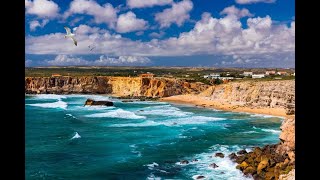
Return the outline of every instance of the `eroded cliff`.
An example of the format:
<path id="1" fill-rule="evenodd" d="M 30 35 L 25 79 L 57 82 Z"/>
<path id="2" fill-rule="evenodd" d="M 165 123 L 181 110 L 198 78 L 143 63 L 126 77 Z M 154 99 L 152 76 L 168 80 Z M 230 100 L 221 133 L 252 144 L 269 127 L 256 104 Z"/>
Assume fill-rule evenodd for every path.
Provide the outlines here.
<path id="1" fill-rule="evenodd" d="M 288 110 L 288 114 L 294 114 L 295 94 L 295 80 L 283 80 L 281 81 L 258 81 L 232 82 L 211 87 L 206 90 L 199 95 L 204 96 L 213 101 L 225 102 L 226 103 L 236 105 L 254 107 L 286 108 L 291 110 Z"/>
<path id="2" fill-rule="evenodd" d="M 101 76 L 97 77 L 91 76 L 85 77 L 25 77 L 25 92 L 31 94 L 50 94 L 48 93 L 57 94 L 89 93 L 98 94 L 110 94 L 118 96 L 136 96 L 159 97 L 166 97 L 174 95 L 187 94 L 198 94 L 209 87 L 208 85 L 198 82 L 194 83 L 190 83 L 183 79 L 165 78 L 151 78 L 129 77 L 113 77 Z"/>

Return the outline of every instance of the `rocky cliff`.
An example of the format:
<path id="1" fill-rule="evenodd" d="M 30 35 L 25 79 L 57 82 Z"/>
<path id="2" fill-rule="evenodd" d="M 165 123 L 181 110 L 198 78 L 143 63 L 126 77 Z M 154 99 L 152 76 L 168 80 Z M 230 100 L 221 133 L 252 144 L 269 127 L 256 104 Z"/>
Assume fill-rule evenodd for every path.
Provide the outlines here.
<path id="1" fill-rule="evenodd" d="M 237 167 L 239 169 L 246 175 L 252 175 L 255 180 L 265 179 L 286 180 L 295 180 L 295 118 L 290 118 L 284 120 L 280 128 L 282 131 L 279 138 L 280 139 L 280 143 L 272 145 L 267 145 L 262 148 L 256 147 L 253 151 L 248 153 L 246 152 L 240 156 L 236 156 L 233 152 L 233 154 L 229 156 L 239 164 Z"/>
<path id="2" fill-rule="evenodd" d="M 295 94 L 295 80 L 283 80 L 281 81 L 256 81 L 234 82 L 213 86 L 209 88 L 199 95 L 204 96 L 211 100 L 215 101 L 224 102 L 230 104 L 236 105 L 245 106 L 256 108 L 262 107 L 279 108 L 287 108 L 287 114 L 294 114 Z"/>
<path id="3" fill-rule="evenodd" d="M 151 78 L 129 77 L 113 77 L 101 76 L 97 77 L 91 76 L 85 77 L 25 77 L 25 92 L 31 94 L 41 94 L 39 93 L 48 94 L 50 93 L 55 94 L 68 94 L 79 93 L 106 94 L 110 94 L 118 96 L 136 96 L 159 97 L 165 97 L 174 95 L 187 94 L 198 94 L 209 87 L 209 86 L 199 82 L 195 83 L 190 83 L 183 79 L 165 78 Z"/>

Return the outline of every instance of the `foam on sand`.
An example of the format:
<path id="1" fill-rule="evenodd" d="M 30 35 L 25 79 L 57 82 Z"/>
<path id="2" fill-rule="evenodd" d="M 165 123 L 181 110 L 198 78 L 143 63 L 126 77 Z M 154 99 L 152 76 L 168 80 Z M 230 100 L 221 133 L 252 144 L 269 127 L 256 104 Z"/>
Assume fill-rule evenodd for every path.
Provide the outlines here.
<path id="1" fill-rule="evenodd" d="M 98 113 L 87 115 L 85 116 L 88 117 L 105 118 L 103 117 L 111 118 L 115 118 L 132 119 L 143 119 L 147 118 L 144 116 L 140 116 L 135 114 L 135 113 L 128 111 L 126 111 L 122 109 L 118 109 L 110 111 L 103 113 Z"/>

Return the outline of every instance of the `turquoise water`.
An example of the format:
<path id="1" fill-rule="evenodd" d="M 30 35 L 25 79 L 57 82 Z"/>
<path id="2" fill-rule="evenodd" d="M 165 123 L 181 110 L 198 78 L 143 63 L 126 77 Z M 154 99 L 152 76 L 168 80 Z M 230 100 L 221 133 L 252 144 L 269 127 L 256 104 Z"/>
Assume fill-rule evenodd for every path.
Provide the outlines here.
<path id="1" fill-rule="evenodd" d="M 226 158 L 229 153 L 245 148 L 249 151 L 252 147 L 278 142 L 280 124 L 282 119 L 278 117 L 221 111 L 178 105 L 162 102 L 135 101 L 125 103 L 107 96 L 93 95 L 35 95 L 26 97 L 25 101 L 26 131 L 26 179 L 171 179 L 191 179 L 196 175 L 203 175 L 208 179 L 247 179 L 235 168 L 236 164 Z M 82 106 L 87 98 L 98 100 L 112 100 L 116 107 L 88 107 Z M 197 159 L 199 160 L 182 166 L 179 162 L 184 159 L 190 161 Z M 214 157 L 214 152 L 223 152 L 226 157 L 222 158 Z M 208 165 L 214 162 L 220 167 L 212 170 Z"/>

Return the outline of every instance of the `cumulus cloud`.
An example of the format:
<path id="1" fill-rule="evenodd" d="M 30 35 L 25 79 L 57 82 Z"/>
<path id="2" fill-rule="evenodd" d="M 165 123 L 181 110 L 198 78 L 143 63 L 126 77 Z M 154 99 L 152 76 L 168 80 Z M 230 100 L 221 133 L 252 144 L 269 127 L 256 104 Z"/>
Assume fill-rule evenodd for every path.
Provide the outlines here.
<path id="1" fill-rule="evenodd" d="M 109 25 L 112 29 L 115 25 L 116 20 L 117 22 L 117 14 L 118 10 L 111 5 L 110 3 L 106 3 L 102 6 L 95 1 L 91 0 L 74 0 L 70 3 L 70 7 L 64 14 L 64 18 L 67 18 L 73 14 L 84 14 L 89 15 L 94 17 L 94 22 L 98 24 L 104 23 Z"/>
<path id="2" fill-rule="evenodd" d="M 258 3 L 262 2 L 263 3 L 273 3 L 277 0 L 234 0 L 237 2 L 235 3 L 242 4 L 247 4 Z"/>
<path id="3" fill-rule="evenodd" d="M 170 27 L 170 25 L 174 23 L 178 25 L 178 26 L 182 26 L 185 21 L 191 18 L 190 17 L 189 13 L 193 8 L 193 4 L 191 0 L 184 0 L 177 3 L 173 3 L 171 8 L 168 8 L 159 13 L 155 14 L 155 20 L 159 23 L 161 28 Z"/>
<path id="4" fill-rule="evenodd" d="M 148 22 L 142 19 L 140 19 L 136 18 L 136 16 L 133 12 L 129 11 L 129 12 L 120 15 L 117 21 L 116 31 L 120 33 L 126 33 L 136 31 L 143 30 L 147 28 Z"/>
<path id="5" fill-rule="evenodd" d="M 250 13 L 248 9 L 244 8 L 240 10 L 241 9 L 236 8 L 233 4 L 233 6 L 227 7 L 222 11 L 219 13 L 222 15 L 233 15 L 239 18 L 246 17 L 246 16 L 251 17 L 254 15 Z"/>
<path id="6" fill-rule="evenodd" d="M 72 55 L 65 55 L 61 54 L 56 56 L 53 60 L 46 60 L 41 63 L 42 66 L 113 66 L 134 65 L 145 65 L 151 62 L 151 60 L 147 57 L 127 56 L 111 57 L 107 57 L 103 55 L 100 56 L 99 59 L 93 60 L 86 60 L 81 57 L 76 57 Z M 29 59 L 28 63 L 29 67 L 32 63 Z"/>
<path id="7" fill-rule="evenodd" d="M 54 2 L 49 0 L 35 0 L 33 1 L 29 0 L 25 0 L 25 4 L 26 14 L 36 15 L 37 16 L 41 18 L 47 18 L 51 19 L 56 17 L 60 14 L 58 14 L 59 10 L 59 6 Z"/>
<path id="8" fill-rule="evenodd" d="M 147 41 L 132 40 L 115 33 L 96 27 L 92 27 L 85 25 L 80 25 L 76 31 L 76 35 L 79 43 L 77 47 L 73 46 L 72 42 L 63 38 L 64 34 L 60 33 L 55 33 L 39 36 L 26 36 L 26 54 L 107 54 L 111 56 L 184 56 L 204 54 L 211 55 L 231 56 L 235 55 L 241 58 L 236 63 L 245 62 L 251 59 L 251 62 L 257 61 L 256 58 L 266 62 L 276 60 L 289 59 L 294 60 L 295 40 L 295 21 L 292 21 L 290 25 L 275 23 L 274 24 L 270 16 L 260 17 L 249 17 L 246 22 L 245 29 L 238 16 L 233 15 L 229 15 L 219 18 L 214 17 L 209 13 L 203 13 L 201 19 L 195 23 L 194 28 L 187 32 L 180 33 L 178 37 L 172 37 L 160 40 L 154 39 Z M 97 46 L 93 51 L 89 51 L 87 46 L 93 43 Z M 233 11 L 239 16 L 240 8 Z M 240 13 L 240 16 L 247 15 L 249 13 Z"/>
<path id="9" fill-rule="evenodd" d="M 38 20 L 34 20 L 29 23 L 29 26 L 31 31 L 35 31 L 37 27 L 39 27 L 43 28 L 49 21 L 48 19 L 44 19 L 44 21 L 43 19 L 41 24 Z"/>
<path id="10" fill-rule="evenodd" d="M 131 8 L 140 8 L 149 7 L 158 6 L 156 5 L 161 6 L 165 5 L 170 4 L 174 1 L 172 0 L 127 0 L 127 5 Z"/>

